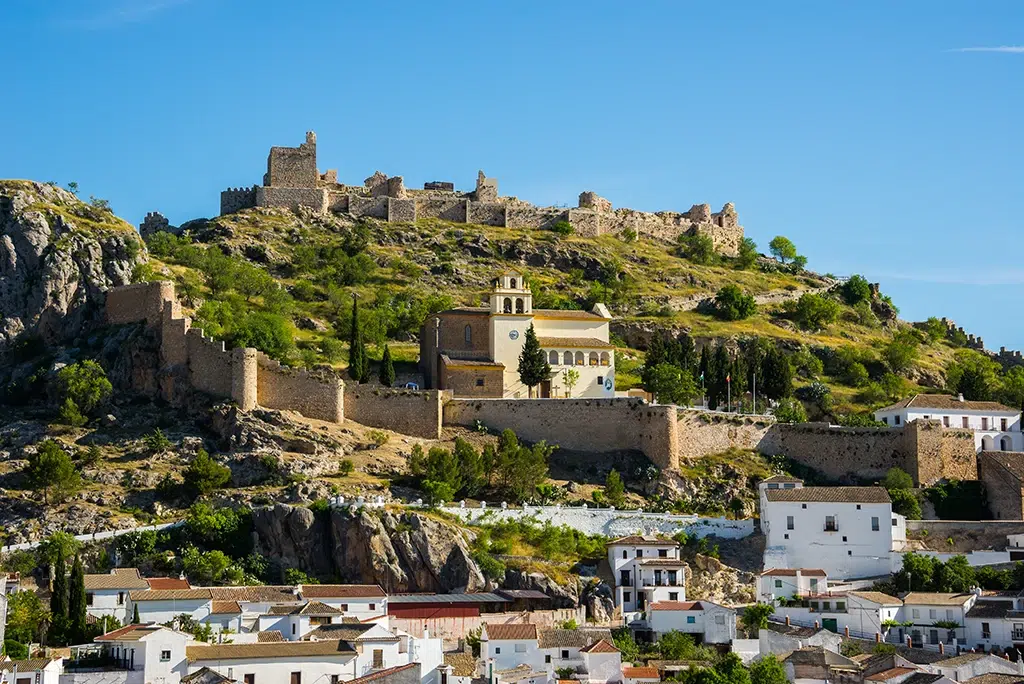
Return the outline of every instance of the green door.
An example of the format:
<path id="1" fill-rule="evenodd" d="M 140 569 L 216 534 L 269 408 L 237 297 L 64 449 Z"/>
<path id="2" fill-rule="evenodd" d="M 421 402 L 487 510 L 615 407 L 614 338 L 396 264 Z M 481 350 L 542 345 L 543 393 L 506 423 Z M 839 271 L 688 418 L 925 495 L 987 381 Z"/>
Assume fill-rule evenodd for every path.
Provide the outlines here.
<path id="1" fill-rule="evenodd" d="M 826 630 L 836 633 L 838 633 L 837 619 L 833 618 L 822 618 L 822 627 Z"/>

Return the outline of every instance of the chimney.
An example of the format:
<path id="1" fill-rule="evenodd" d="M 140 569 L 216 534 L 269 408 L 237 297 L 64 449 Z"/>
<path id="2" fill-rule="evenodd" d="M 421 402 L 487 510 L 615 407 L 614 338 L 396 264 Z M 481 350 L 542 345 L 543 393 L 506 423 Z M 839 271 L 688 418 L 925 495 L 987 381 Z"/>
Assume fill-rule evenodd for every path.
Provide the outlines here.
<path id="1" fill-rule="evenodd" d="M 959 393 L 957 397 L 957 401 L 962 403 L 965 401 L 962 393 Z"/>
<path id="2" fill-rule="evenodd" d="M 881 634 L 878 632 L 876 632 L 875 637 L 875 642 L 876 644 L 881 643 Z"/>
<path id="3" fill-rule="evenodd" d="M 787 627 L 791 626 L 791 619 L 789 615 L 786 615 L 785 622 L 785 623 Z"/>
<path id="4" fill-rule="evenodd" d="M 817 630 L 819 629 L 819 623 L 816 619 L 814 622 L 814 629 Z"/>
<path id="5" fill-rule="evenodd" d="M 849 639 L 850 638 L 850 634 L 849 627 L 845 625 L 844 630 L 844 634 L 845 638 Z"/>
<path id="6" fill-rule="evenodd" d="M 944 655 L 944 644 L 940 641 L 938 645 L 939 651 L 938 651 L 940 655 Z"/>
<path id="7" fill-rule="evenodd" d="M 912 640 L 910 635 L 907 635 L 906 640 L 906 644 L 908 648 L 912 648 Z"/>

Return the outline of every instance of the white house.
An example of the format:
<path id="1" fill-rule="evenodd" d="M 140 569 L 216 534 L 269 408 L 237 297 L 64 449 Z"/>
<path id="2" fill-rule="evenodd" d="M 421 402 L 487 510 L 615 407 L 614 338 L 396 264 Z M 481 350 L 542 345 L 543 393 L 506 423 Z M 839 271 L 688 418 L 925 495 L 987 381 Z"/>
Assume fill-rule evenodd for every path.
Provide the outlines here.
<path id="1" fill-rule="evenodd" d="M 312 641 L 246 644 L 190 645 L 187 649 L 188 668 L 193 671 L 205 667 L 242 684 L 334 684 L 355 679 L 357 675 L 355 671 L 356 650 L 346 641 L 325 641 Z"/>
<path id="2" fill-rule="evenodd" d="M 312 630 L 320 626 L 342 622 L 342 612 L 338 609 L 327 605 L 319 601 L 309 601 L 304 604 L 290 604 L 270 606 L 267 613 L 257 618 L 257 631 L 268 631 L 275 630 L 281 632 L 287 641 L 296 641 L 301 639 Z"/>
<path id="3" fill-rule="evenodd" d="M 875 591 L 843 591 L 802 596 L 797 599 L 781 600 L 774 610 L 775 617 L 780 620 L 790 620 L 792 624 L 807 627 L 815 626 L 837 633 L 844 633 L 848 629 L 854 638 L 873 639 L 877 633 L 888 638 L 893 624 L 886 621 L 899 622 L 903 604 L 899 598 Z M 904 638 L 901 630 L 892 634 L 892 640 L 902 643 Z"/>
<path id="4" fill-rule="evenodd" d="M 480 637 L 481 659 L 496 671 L 509 671 L 520 666 L 526 666 L 532 671 L 546 671 L 546 666 L 539 648 L 537 627 L 533 624 L 492 624 L 488 623 L 483 625 Z"/>
<path id="5" fill-rule="evenodd" d="M 771 602 L 778 598 L 793 598 L 819 594 L 827 592 L 827 575 L 823 569 L 801 568 L 775 568 L 761 573 L 759 580 L 759 589 L 758 600 L 764 602 Z"/>
<path id="6" fill-rule="evenodd" d="M 625 617 L 629 614 L 643 611 L 649 598 L 656 600 L 684 601 L 686 597 L 683 565 L 679 555 L 679 544 L 675 541 L 654 536 L 633 535 L 616 539 L 607 543 L 608 561 L 615 579 L 614 600 Z"/>
<path id="7" fill-rule="evenodd" d="M 149 589 L 149 584 L 140 574 L 137 568 L 132 568 L 114 568 L 109 573 L 87 574 L 84 577 L 87 605 L 87 614 L 97 618 L 112 616 L 122 623 L 128 622 L 132 614 L 128 612 L 129 592 Z"/>
<path id="8" fill-rule="evenodd" d="M 622 670 L 623 678 L 625 684 L 656 684 L 662 680 L 657 667 L 641 666 L 624 666 Z"/>
<path id="9" fill-rule="evenodd" d="M 580 650 L 602 639 L 612 640 L 611 630 L 605 629 L 568 629 L 554 628 L 539 630 L 538 645 L 544 664 L 554 671 L 567 668 L 578 669 L 583 667 L 583 659 Z"/>
<path id="10" fill-rule="evenodd" d="M 379 670 L 410 662 L 410 652 L 416 650 L 416 645 L 434 642 L 439 653 L 435 658 L 440 663 L 442 647 L 439 639 L 431 640 L 429 634 L 422 639 L 416 639 L 406 635 L 402 638 L 381 625 L 372 623 L 337 623 L 328 625 L 321 625 L 305 635 L 303 640 L 342 640 L 348 642 L 356 649 L 357 655 L 354 671 L 360 676 Z"/>
<path id="11" fill-rule="evenodd" d="M 63 670 L 62 657 L 52 658 L 5 660 L 0 663 L 0 674 L 3 684 L 58 684 Z"/>
<path id="12" fill-rule="evenodd" d="M 764 565 L 765 569 L 784 568 L 820 568 L 830 577 L 845 579 L 888 575 L 891 571 L 891 553 L 902 549 L 906 539 L 905 518 L 892 512 L 891 499 L 883 487 L 795 487 L 791 489 L 768 489 L 765 482 L 760 487 L 765 502 L 761 516 L 761 526 L 766 538 Z"/>
<path id="13" fill-rule="evenodd" d="M 703 643 L 728 644 L 736 637 L 736 610 L 705 600 L 692 602 L 663 601 L 650 604 L 647 608 L 647 624 L 657 638 L 670 631 L 677 631 L 694 635 Z"/>
<path id="14" fill-rule="evenodd" d="M 912 623 L 907 629 L 913 644 L 918 645 L 925 643 L 935 645 L 940 643 L 951 644 L 957 643 L 962 644 L 967 643 L 966 623 L 967 614 L 974 605 L 978 597 L 976 593 L 965 593 L 961 594 L 949 593 L 912 592 L 903 597 L 903 621 Z"/>
<path id="15" fill-rule="evenodd" d="M 94 644 L 71 649 L 73 658 L 100 650 L 116 663 L 122 669 L 129 672 L 128 684 L 158 683 L 165 684 L 177 684 L 188 672 L 186 650 L 194 640 L 191 635 L 159 625 L 129 625 L 95 638 Z"/>
<path id="16" fill-rule="evenodd" d="M 300 606 L 306 603 L 298 596 L 294 586 L 243 586 L 239 587 L 198 587 L 187 589 L 156 589 L 129 592 L 127 610 L 130 616 L 138 606 L 140 623 L 167 623 L 184 614 L 199 622 L 210 625 L 214 632 L 247 630 L 258 631 L 257 617 L 270 612 L 271 606 Z"/>
<path id="17" fill-rule="evenodd" d="M 917 419 L 939 420 L 945 428 L 970 430 L 974 432 L 977 451 L 1024 451 L 1024 438 L 1021 431 L 1021 412 L 997 402 L 965 400 L 962 395 L 955 396 L 932 394 L 918 394 L 876 411 L 874 418 L 896 428 Z"/>
<path id="18" fill-rule="evenodd" d="M 387 615 L 387 595 L 379 585 L 298 585 L 297 594 L 304 600 L 314 600 L 337 609 L 344 617 L 354 617 L 360 620 Z"/>
<path id="19" fill-rule="evenodd" d="M 980 596 L 966 613 L 966 642 L 968 647 L 987 650 L 996 647 L 1006 649 L 1015 647 L 1019 650 L 1024 649 L 1024 592 L 1001 592 L 996 595 Z"/>
<path id="20" fill-rule="evenodd" d="M 594 684 L 603 684 L 623 681 L 621 653 L 610 640 L 601 639 L 580 650 L 584 662 L 583 671 L 575 675 L 578 681 Z"/>

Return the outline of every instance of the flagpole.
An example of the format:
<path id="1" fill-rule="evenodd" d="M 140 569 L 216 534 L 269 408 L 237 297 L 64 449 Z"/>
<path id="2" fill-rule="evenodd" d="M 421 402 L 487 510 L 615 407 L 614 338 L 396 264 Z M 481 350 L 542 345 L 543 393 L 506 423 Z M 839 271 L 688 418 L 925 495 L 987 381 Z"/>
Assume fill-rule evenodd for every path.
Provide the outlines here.
<path id="1" fill-rule="evenodd" d="M 753 414 L 757 416 L 756 405 L 756 372 L 754 372 L 753 377 L 753 395 L 752 393 L 753 401 Z"/>
<path id="2" fill-rule="evenodd" d="M 731 375 L 727 375 L 727 412 L 731 412 Z"/>

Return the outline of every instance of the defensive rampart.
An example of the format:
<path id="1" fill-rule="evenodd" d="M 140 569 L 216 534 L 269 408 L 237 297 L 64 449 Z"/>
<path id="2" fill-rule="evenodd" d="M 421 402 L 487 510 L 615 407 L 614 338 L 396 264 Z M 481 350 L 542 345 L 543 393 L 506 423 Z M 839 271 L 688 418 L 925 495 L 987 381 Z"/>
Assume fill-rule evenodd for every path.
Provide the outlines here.
<path id="1" fill-rule="evenodd" d="M 494 430 L 512 429 L 520 438 L 530 442 L 545 441 L 567 450 L 605 452 L 632 450 L 642 452 L 659 468 L 677 468 L 679 451 L 676 427 L 676 410 L 674 406 L 651 405 L 638 398 L 611 399 L 575 399 L 553 400 L 527 399 L 454 399 L 444 404 L 444 423 L 472 427 L 478 422 Z"/>
<path id="2" fill-rule="evenodd" d="M 174 383 L 177 378 L 186 377 L 190 388 L 218 397 L 232 399 L 244 410 L 250 410 L 258 404 L 270 408 L 294 410 L 308 417 L 342 423 L 344 414 L 343 383 L 338 377 L 320 376 L 284 367 L 253 349 L 226 350 L 223 342 L 209 338 L 199 329 L 191 328 L 191 321 L 182 314 L 171 282 L 154 282 L 115 288 L 106 293 L 106 321 L 110 324 L 144 323 L 159 335 L 161 370 L 160 392 L 171 401 L 180 393 Z"/>
<path id="3" fill-rule="evenodd" d="M 387 429 L 404 434 L 430 439 L 440 439 L 442 423 L 442 406 L 446 393 L 437 390 L 415 391 L 367 385 L 348 385 L 344 392 L 345 414 L 347 418 L 363 425 Z"/>

